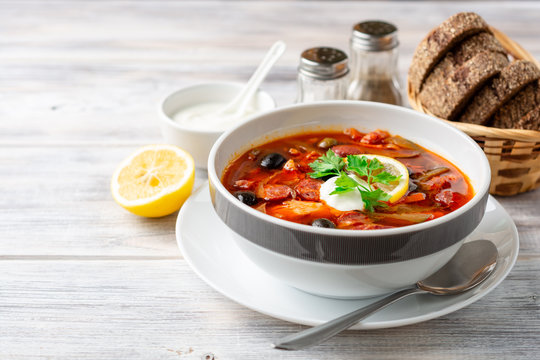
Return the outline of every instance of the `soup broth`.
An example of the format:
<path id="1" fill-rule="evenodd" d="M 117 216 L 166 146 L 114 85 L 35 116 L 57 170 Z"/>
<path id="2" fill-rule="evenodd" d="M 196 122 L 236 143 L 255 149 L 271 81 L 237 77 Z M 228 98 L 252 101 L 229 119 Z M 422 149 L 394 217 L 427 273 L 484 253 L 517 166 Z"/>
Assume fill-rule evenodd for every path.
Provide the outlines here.
<path id="1" fill-rule="evenodd" d="M 281 138 L 253 148 L 231 161 L 225 169 L 222 178 L 222 184 L 241 202 L 271 216 L 306 225 L 343 229 L 368 230 L 406 226 L 436 219 L 461 207 L 473 197 L 474 191 L 467 177 L 454 165 L 440 156 L 408 140 L 381 130 L 377 130 L 366 134 L 352 128 L 339 132 L 333 131 L 306 133 Z"/>

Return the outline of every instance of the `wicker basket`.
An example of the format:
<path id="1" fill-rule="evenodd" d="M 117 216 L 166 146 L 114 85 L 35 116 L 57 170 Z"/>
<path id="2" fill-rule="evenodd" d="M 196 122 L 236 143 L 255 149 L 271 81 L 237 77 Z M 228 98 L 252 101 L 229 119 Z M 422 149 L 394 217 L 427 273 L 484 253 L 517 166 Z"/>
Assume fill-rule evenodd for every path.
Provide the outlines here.
<path id="1" fill-rule="evenodd" d="M 509 196 L 535 189 L 540 187 L 540 131 L 512 129 L 502 129 L 466 123 L 455 122 L 442 119 L 444 121 L 463 131 L 474 139 L 484 151 L 489 161 L 492 172 L 490 194 Z M 540 69 L 540 63 L 529 53 L 503 33 L 491 27 L 492 32 L 511 56 L 516 59 L 525 59 L 535 63 Z M 408 88 L 408 96 L 411 107 L 418 111 L 434 116 L 423 105 L 409 83 Z"/>

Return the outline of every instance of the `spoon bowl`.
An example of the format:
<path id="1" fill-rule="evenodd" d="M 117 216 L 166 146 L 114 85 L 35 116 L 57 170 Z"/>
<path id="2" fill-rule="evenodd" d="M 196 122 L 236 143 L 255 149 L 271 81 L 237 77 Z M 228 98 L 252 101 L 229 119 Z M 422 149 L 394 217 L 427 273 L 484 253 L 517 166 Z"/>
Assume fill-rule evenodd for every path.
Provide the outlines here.
<path id="1" fill-rule="evenodd" d="M 457 294 L 469 290 L 478 285 L 488 278 L 495 268 L 497 260 L 498 253 L 497 249 L 493 243 L 487 240 L 479 240 L 468 243 L 465 243 L 449 262 L 438 271 L 429 277 L 418 282 L 416 286 L 420 289 L 435 295 L 448 295 Z"/>
<path id="2" fill-rule="evenodd" d="M 197 168 L 206 169 L 208 157 L 211 147 L 225 130 L 246 120 L 249 116 L 275 108 L 275 102 L 268 93 L 259 90 L 259 86 L 265 78 L 275 62 L 280 58 L 286 47 L 285 42 L 279 41 L 272 46 L 255 72 L 246 84 L 230 83 L 210 83 L 197 85 L 178 90 L 167 97 L 160 106 L 160 124 L 163 136 L 167 143 L 176 145 L 189 152 L 193 157 Z M 183 123 L 176 118 L 179 113 L 183 113 L 187 122 Z M 217 110 L 213 107 L 218 104 Z"/>
<path id="3" fill-rule="evenodd" d="M 435 273 L 427 278 L 418 282 L 413 286 L 394 293 L 365 307 L 359 309 L 323 324 L 293 334 L 275 342 L 272 346 L 279 349 L 288 350 L 297 350 L 318 344 L 334 336 L 363 319 L 393 303 L 407 296 L 415 294 L 454 295 L 467 291 L 479 285 L 491 275 L 497 265 L 498 251 L 495 245 L 487 240 L 478 240 L 464 244 L 451 260 Z"/>
<path id="4" fill-rule="evenodd" d="M 189 152 L 194 159 L 196 167 L 202 169 L 206 169 L 209 153 L 216 140 L 223 134 L 224 130 L 207 126 L 202 126 L 198 129 L 194 128 L 186 127 L 174 120 L 174 115 L 183 109 L 198 105 L 198 104 L 228 102 L 241 90 L 244 84 L 236 82 L 215 82 L 198 84 L 180 89 L 167 96 L 161 103 L 159 107 L 159 124 L 163 138 L 166 143 L 175 145 Z M 276 103 L 270 94 L 261 90 L 257 90 L 254 95 L 251 101 L 253 106 L 257 112 L 263 112 L 276 108 Z"/>

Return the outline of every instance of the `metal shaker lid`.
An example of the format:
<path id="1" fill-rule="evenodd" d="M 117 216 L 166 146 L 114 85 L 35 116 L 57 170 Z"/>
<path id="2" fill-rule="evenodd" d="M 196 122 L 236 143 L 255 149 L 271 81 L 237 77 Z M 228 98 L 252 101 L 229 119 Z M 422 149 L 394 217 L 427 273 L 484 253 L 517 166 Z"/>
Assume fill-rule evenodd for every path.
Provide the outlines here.
<path id="1" fill-rule="evenodd" d="M 299 68 L 299 72 L 307 76 L 318 79 L 325 80 L 338 78 L 344 76 L 349 72 L 348 65 L 348 57 L 344 52 L 338 49 L 327 47 L 315 47 L 304 51 L 301 56 Z"/>
<path id="2" fill-rule="evenodd" d="M 371 51 L 383 51 L 393 49 L 399 45 L 397 34 L 398 29 L 395 25 L 383 21 L 375 20 L 371 20 L 358 23 L 354 26 L 351 41 L 354 46 L 361 49 Z"/>

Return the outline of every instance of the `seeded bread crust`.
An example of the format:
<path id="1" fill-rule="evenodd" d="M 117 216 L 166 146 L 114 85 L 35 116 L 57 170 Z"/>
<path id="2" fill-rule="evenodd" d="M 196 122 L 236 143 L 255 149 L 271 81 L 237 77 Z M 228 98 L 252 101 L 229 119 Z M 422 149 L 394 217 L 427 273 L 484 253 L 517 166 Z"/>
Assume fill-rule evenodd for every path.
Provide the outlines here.
<path id="1" fill-rule="evenodd" d="M 456 44 L 463 39 L 474 34 L 485 31 L 489 31 L 487 23 L 477 14 L 469 12 L 455 14 L 431 31 L 420 43 L 415 51 L 409 71 L 409 81 L 415 93 L 419 93 L 422 88 L 423 83 L 430 72 L 440 59 Z"/>
<path id="2" fill-rule="evenodd" d="M 528 85 L 520 91 L 497 111 L 493 118 L 493 126 L 500 128 L 513 128 L 520 120 L 523 117 L 528 113 L 540 105 L 540 79 Z"/>
<path id="3" fill-rule="evenodd" d="M 444 74 L 440 73 L 440 76 L 430 76 L 424 85 L 419 95 L 419 99 L 428 110 L 435 115 L 448 120 L 454 120 L 456 116 L 463 108 L 471 97 L 489 80 L 500 73 L 500 71 L 509 63 L 506 55 L 500 53 L 484 52 L 480 52 L 449 74 Z"/>
<path id="4" fill-rule="evenodd" d="M 470 36 L 457 45 L 443 57 L 443 59 L 433 68 L 431 73 L 426 78 L 425 82 L 432 81 L 438 81 L 437 79 L 445 79 L 455 70 L 480 52 L 490 52 L 506 54 L 506 52 L 500 43 L 491 33 L 485 32 L 481 32 L 481 33 Z M 429 79 L 433 77 L 436 79 Z"/>
<path id="5" fill-rule="evenodd" d="M 533 130 L 540 130 L 540 106 L 532 110 L 519 120 L 514 126 L 514 128 L 520 129 Z"/>
<path id="6" fill-rule="evenodd" d="M 487 124 L 494 113 L 507 101 L 520 90 L 528 84 L 540 78 L 540 70 L 531 62 L 524 60 L 518 60 L 513 62 L 503 69 L 500 74 L 482 88 L 472 99 L 459 119 L 460 122 L 470 123 L 483 125 Z"/>

